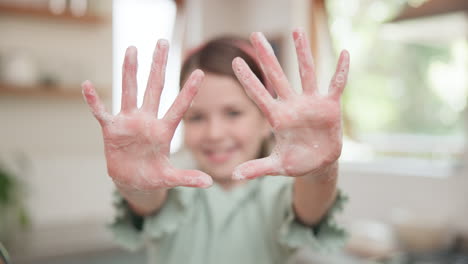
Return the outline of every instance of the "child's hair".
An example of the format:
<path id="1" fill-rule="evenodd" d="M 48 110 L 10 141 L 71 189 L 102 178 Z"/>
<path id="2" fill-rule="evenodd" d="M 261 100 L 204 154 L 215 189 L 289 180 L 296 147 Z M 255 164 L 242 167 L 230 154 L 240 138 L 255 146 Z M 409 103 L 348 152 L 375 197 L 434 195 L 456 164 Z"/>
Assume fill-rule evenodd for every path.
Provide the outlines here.
<path id="1" fill-rule="evenodd" d="M 249 41 L 240 37 L 224 36 L 209 41 L 189 51 L 186 55 L 182 67 L 180 77 L 180 87 L 182 88 L 184 83 L 188 77 L 190 73 L 196 69 L 200 69 L 206 73 L 211 73 L 229 77 L 237 81 L 238 80 L 232 68 L 232 62 L 234 58 L 238 57 L 242 58 L 265 87 L 267 87 L 266 80 L 255 57 L 255 52 Z M 259 154 L 259 158 L 268 156 L 270 154 L 272 137 L 268 137 L 263 143 Z M 272 95 L 275 96 L 274 92 L 270 89 L 267 88 Z"/>
<path id="2" fill-rule="evenodd" d="M 256 61 L 253 48 L 247 40 L 242 38 L 229 36 L 225 36 L 216 38 L 197 47 L 189 51 L 183 62 L 180 77 L 181 88 L 184 82 L 192 71 L 196 69 L 200 69 L 206 72 L 230 77 L 237 81 L 237 79 L 232 68 L 232 62 L 234 58 L 241 57 L 245 61 L 252 71 L 265 86 L 265 80 L 262 74 L 260 67 Z"/>

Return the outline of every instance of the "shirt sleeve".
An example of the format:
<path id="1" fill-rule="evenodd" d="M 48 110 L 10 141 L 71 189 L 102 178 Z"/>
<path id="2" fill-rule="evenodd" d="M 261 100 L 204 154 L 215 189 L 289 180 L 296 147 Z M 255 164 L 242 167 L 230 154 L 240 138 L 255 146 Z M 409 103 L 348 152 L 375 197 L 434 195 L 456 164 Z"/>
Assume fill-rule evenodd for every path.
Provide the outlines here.
<path id="1" fill-rule="evenodd" d="M 116 199 L 114 204 L 116 208 L 117 213 L 113 223 L 108 226 L 114 237 L 116 243 L 130 250 L 134 251 L 143 247 L 148 240 L 158 240 L 166 236 L 175 233 L 182 221 L 188 218 L 189 208 L 189 203 L 193 200 L 194 190 L 189 188 L 178 187 L 170 190 L 166 201 L 161 209 L 153 215 L 142 217 L 137 215 L 132 211 L 123 197 L 117 192 L 115 192 Z"/>
<path id="2" fill-rule="evenodd" d="M 284 249 L 291 250 L 295 250 L 305 246 L 309 247 L 317 252 L 332 252 L 338 250 L 344 246 L 347 235 L 344 229 L 337 224 L 336 219 L 336 214 L 342 210 L 347 198 L 339 189 L 334 202 L 322 220 L 316 225 L 312 227 L 301 223 L 295 213 L 293 207 L 292 190 L 293 184 L 291 182 L 281 187 L 276 196 L 279 200 L 276 204 L 274 211 L 275 216 L 277 220 L 278 234 L 278 242 Z"/>

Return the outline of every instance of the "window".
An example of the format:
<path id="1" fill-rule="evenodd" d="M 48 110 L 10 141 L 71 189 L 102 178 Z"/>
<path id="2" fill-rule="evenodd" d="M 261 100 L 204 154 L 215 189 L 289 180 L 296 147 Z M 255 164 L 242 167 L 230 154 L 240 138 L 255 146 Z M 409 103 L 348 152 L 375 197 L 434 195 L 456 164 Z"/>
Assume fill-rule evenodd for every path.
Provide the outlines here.
<path id="1" fill-rule="evenodd" d="M 467 42 L 468 24 L 466 15 L 454 13 L 447 15 L 392 23 L 388 22 L 400 11 L 406 1 L 362 0 L 349 0 L 345 6 L 340 0 L 331 0 L 328 5 L 331 35 L 338 53 L 343 47 L 351 52 L 351 69 L 349 82 L 343 98 L 343 104 L 346 140 L 342 160 L 359 164 L 373 164 L 377 167 L 413 175 L 426 175 L 439 176 L 448 174 L 464 151 L 464 131 L 463 127 L 468 91 L 468 46 Z"/>
<path id="2" fill-rule="evenodd" d="M 161 99 L 159 113 L 159 117 L 163 116 L 174 100 L 178 93 L 179 83 L 180 61 L 181 54 L 180 43 L 172 43 L 171 40 L 174 33 L 174 29 L 176 16 L 176 6 L 174 1 L 168 0 L 140 0 L 136 1 L 120 0 L 113 0 L 113 114 L 120 112 L 121 96 L 122 65 L 126 48 L 131 45 L 136 46 L 138 50 L 138 106 L 141 106 L 143 99 L 152 60 L 152 55 L 158 39 L 164 38 L 169 40 L 171 46 L 166 73 L 165 86 Z M 178 129 L 173 139 L 171 146 L 172 150 L 177 149 L 181 144 L 182 139 L 180 129 Z"/>

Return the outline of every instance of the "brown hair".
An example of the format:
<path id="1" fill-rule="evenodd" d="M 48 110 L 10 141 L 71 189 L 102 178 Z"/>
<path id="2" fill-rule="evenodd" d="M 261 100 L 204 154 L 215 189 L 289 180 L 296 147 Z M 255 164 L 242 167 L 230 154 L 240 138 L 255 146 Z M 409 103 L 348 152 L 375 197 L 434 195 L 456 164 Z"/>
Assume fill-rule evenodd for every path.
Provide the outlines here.
<path id="1" fill-rule="evenodd" d="M 182 88 L 190 73 L 196 69 L 200 69 L 207 73 L 211 73 L 230 77 L 237 81 L 238 80 L 232 68 L 232 61 L 237 57 L 242 58 L 261 82 L 265 85 L 266 81 L 258 64 L 255 57 L 253 48 L 248 40 L 242 38 L 229 36 L 224 36 L 212 40 L 188 52 L 182 66 L 180 77 L 180 87 Z M 268 156 L 271 151 L 273 137 L 269 136 L 262 144 L 258 159 Z"/>
<path id="2" fill-rule="evenodd" d="M 232 68 L 232 62 L 234 58 L 239 57 L 243 59 L 262 83 L 265 84 L 265 81 L 262 72 L 253 55 L 253 48 L 247 40 L 242 38 L 229 36 L 224 36 L 212 40 L 193 50 L 189 53 L 182 66 L 180 77 L 180 88 L 194 69 L 200 69 L 206 72 L 230 77 L 237 81 L 237 79 Z"/>

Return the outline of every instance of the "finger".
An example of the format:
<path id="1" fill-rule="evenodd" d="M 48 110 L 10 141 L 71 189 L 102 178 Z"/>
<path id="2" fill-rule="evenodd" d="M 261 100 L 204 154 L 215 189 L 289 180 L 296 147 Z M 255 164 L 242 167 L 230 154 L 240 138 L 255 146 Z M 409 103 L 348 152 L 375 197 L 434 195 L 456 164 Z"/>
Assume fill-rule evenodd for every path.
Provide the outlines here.
<path id="1" fill-rule="evenodd" d="M 175 130 L 177 126 L 180 122 L 183 116 L 187 110 L 190 106 L 193 100 L 204 77 L 204 73 L 200 70 L 195 70 L 190 76 L 186 82 L 183 88 L 167 112 L 163 118 L 165 120 L 169 123 L 169 127 L 173 130 Z"/>
<path id="2" fill-rule="evenodd" d="M 309 94 L 313 94 L 317 92 L 317 86 L 316 79 L 315 70 L 311 49 L 306 36 L 303 29 L 296 29 L 293 33 L 293 38 L 295 43 L 296 51 L 297 56 L 299 64 L 299 69 L 303 91 L 304 93 Z"/>
<path id="3" fill-rule="evenodd" d="M 275 101 L 270 94 L 250 68 L 244 60 L 238 57 L 234 59 L 232 64 L 235 74 L 246 91 L 248 95 L 257 105 L 267 118 L 272 125 L 273 118 L 272 109 L 274 105 Z"/>
<path id="4" fill-rule="evenodd" d="M 265 158 L 248 161 L 236 167 L 234 170 L 232 178 L 235 180 L 252 179 L 267 175 L 284 175 L 281 168 L 280 162 L 272 156 L 270 156 Z"/>
<path id="5" fill-rule="evenodd" d="M 207 174 L 197 170 L 176 170 L 176 172 L 173 178 L 168 182 L 171 188 L 172 187 L 182 186 L 189 187 L 206 188 L 211 186 L 213 183 L 213 179 L 208 175 Z"/>
<path id="6" fill-rule="evenodd" d="M 93 114 L 100 124 L 101 126 L 105 126 L 110 120 L 112 116 L 107 112 L 104 105 L 101 101 L 92 84 L 90 81 L 85 81 L 82 85 L 82 91 L 83 95 Z"/>
<path id="7" fill-rule="evenodd" d="M 340 97 L 346 85 L 348 76 L 350 59 L 349 58 L 349 53 L 345 50 L 343 50 L 340 55 L 336 71 L 331 81 L 330 87 L 328 92 L 328 96 L 334 99 L 338 100 Z"/>
<path id="8" fill-rule="evenodd" d="M 149 77 L 142 107 L 143 111 L 154 113 L 157 117 L 161 94 L 164 85 L 165 75 L 169 45 L 167 40 L 162 39 L 158 41 L 155 49 Z"/>
<path id="9" fill-rule="evenodd" d="M 263 34 L 259 32 L 251 33 L 250 39 L 256 51 L 261 64 L 263 70 L 267 77 L 270 81 L 279 97 L 286 99 L 291 96 L 292 92 L 287 79 L 277 59 L 271 46 L 268 42 Z"/>
<path id="10" fill-rule="evenodd" d="M 136 78 L 137 70 L 137 50 L 133 45 L 127 48 L 123 65 L 122 93 L 121 106 L 121 112 L 130 112 L 136 109 L 137 99 L 137 76 Z"/>

